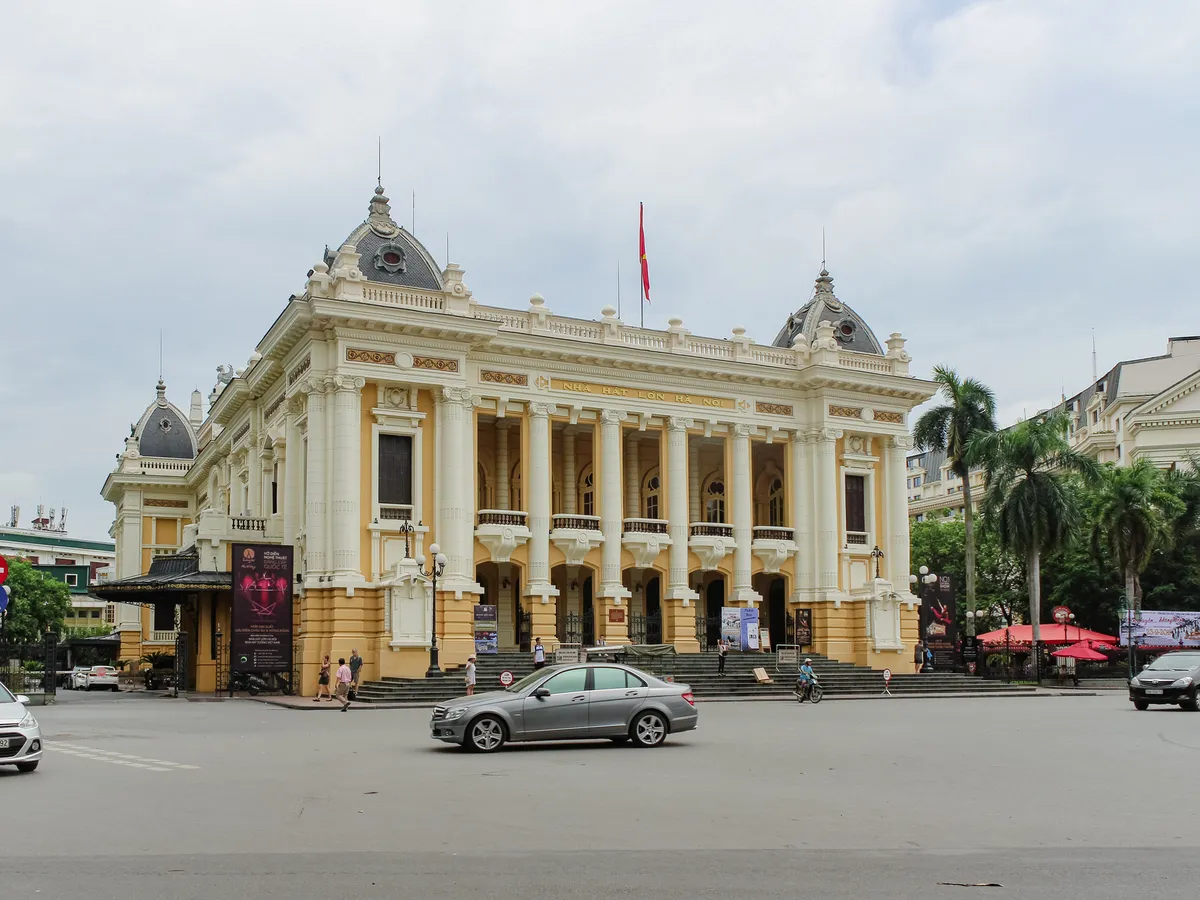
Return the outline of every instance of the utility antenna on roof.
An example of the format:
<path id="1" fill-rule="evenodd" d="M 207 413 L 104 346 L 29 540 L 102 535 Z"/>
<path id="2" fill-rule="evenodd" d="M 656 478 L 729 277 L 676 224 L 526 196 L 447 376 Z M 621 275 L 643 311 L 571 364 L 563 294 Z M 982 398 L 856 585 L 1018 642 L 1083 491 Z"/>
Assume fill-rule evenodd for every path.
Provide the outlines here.
<path id="1" fill-rule="evenodd" d="M 1092 330 L 1092 374 L 1093 386 L 1097 383 L 1098 379 L 1097 364 L 1097 357 L 1095 335 L 1095 329 L 1093 325 Z"/>

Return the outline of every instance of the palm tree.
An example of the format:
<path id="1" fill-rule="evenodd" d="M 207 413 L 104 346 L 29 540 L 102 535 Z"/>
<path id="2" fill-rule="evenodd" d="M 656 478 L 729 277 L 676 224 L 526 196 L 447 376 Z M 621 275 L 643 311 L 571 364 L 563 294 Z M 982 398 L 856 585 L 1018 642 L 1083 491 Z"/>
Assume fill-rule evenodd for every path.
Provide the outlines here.
<path id="1" fill-rule="evenodd" d="M 1099 467 L 1094 460 L 1071 449 L 1066 437 L 1068 421 L 1065 414 L 1059 413 L 1022 422 L 1009 429 L 979 436 L 971 442 L 967 457 L 982 464 L 985 472 L 984 514 L 989 528 L 994 529 L 1002 547 L 1020 556 L 1025 562 L 1034 642 L 1040 642 L 1040 564 L 1042 555 L 1065 545 L 1080 521 L 1077 486 L 1069 476 L 1076 472 L 1090 481 L 1096 478 Z"/>
<path id="2" fill-rule="evenodd" d="M 995 432 L 995 398 L 990 388 L 975 379 L 962 379 L 952 368 L 935 367 L 933 380 L 940 385 L 940 393 L 947 403 L 926 411 L 916 423 L 913 434 L 914 442 L 919 449 L 944 451 L 952 471 L 962 480 L 963 488 L 965 535 L 965 565 L 967 608 L 973 612 L 976 607 L 976 552 L 973 505 L 970 488 L 970 466 L 967 454 L 970 442 L 977 434 Z M 967 618 L 967 634 L 974 634 L 974 617 Z"/>
<path id="3" fill-rule="evenodd" d="M 1105 467 L 1097 495 L 1097 507 L 1091 536 L 1093 548 L 1097 555 L 1106 546 L 1116 560 L 1125 582 L 1126 608 L 1139 613 L 1141 606 L 1140 576 L 1155 550 L 1170 546 L 1174 538 L 1175 523 L 1187 512 L 1187 505 L 1173 490 L 1164 473 L 1142 458 L 1129 467 Z"/>

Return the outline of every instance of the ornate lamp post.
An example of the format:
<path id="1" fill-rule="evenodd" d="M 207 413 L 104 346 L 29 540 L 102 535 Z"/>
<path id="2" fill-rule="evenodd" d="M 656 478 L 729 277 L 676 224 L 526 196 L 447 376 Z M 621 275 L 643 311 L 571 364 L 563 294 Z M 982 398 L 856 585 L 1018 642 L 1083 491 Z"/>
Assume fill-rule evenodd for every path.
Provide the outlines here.
<path id="1" fill-rule="evenodd" d="M 924 610 L 926 590 L 924 586 L 936 583 L 937 579 L 937 575 L 931 572 L 927 566 L 921 565 L 918 570 L 920 576 L 911 574 L 909 575 L 910 589 L 915 588 L 917 596 L 922 602 L 922 607 Z M 921 632 L 920 637 L 922 642 L 925 642 L 926 635 Z"/>
<path id="2" fill-rule="evenodd" d="M 882 560 L 885 556 L 884 552 L 876 545 L 870 553 L 871 558 L 875 560 L 875 579 L 881 579 L 880 566 Z"/>
<path id="3" fill-rule="evenodd" d="M 444 676 L 439 666 L 436 630 L 436 607 L 437 579 L 442 576 L 448 561 L 446 555 L 440 551 L 439 545 L 435 543 L 430 546 L 431 557 L 429 569 L 425 568 L 426 559 L 423 554 L 416 557 L 416 562 L 419 572 L 424 576 L 432 579 L 433 601 L 432 609 L 431 628 L 430 664 L 426 673 L 425 678 L 440 678 Z M 410 529 L 412 523 L 407 523 Z"/>

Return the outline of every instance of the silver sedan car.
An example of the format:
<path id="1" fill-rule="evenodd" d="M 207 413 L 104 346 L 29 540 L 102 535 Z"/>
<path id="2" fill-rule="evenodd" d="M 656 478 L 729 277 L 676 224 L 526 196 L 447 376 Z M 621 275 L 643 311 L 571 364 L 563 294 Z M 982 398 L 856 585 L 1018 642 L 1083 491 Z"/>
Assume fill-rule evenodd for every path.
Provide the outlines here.
<path id="1" fill-rule="evenodd" d="M 617 664 L 597 663 L 542 668 L 500 691 L 463 697 L 435 707 L 430 725 L 432 739 L 461 745 L 464 749 L 485 752 L 497 751 L 507 741 L 540 741 L 606 738 L 620 744 L 632 740 L 636 746 L 653 747 L 662 744 L 669 734 L 692 730 L 697 726 L 697 712 L 689 685 L 666 682 L 639 670 Z"/>

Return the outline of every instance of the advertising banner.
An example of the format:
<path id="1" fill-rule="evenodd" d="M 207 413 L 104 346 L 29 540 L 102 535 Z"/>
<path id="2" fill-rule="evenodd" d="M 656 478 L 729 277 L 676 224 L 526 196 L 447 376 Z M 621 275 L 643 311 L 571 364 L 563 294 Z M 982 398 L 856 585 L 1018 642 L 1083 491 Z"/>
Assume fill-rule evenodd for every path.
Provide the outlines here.
<path id="1" fill-rule="evenodd" d="M 1148 647 L 1200 648 L 1200 612 L 1146 611 L 1139 613 L 1122 613 L 1119 628 L 1121 646 L 1128 646 L 1131 630 L 1135 646 Z"/>
<path id="2" fill-rule="evenodd" d="M 948 576 L 938 576 L 937 582 L 924 588 L 920 620 L 920 633 L 928 648 L 933 651 L 935 668 L 945 671 L 953 668 L 956 663 L 957 621 L 956 616 L 956 600 L 952 579 Z"/>
<path id="3" fill-rule="evenodd" d="M 741 621 L 742 609 L 733 607 L 721 607 L 721 636 L 730 646 L 731 650 L 742 650 L 741 639 L 742 630 Z"/>
<path id="4" fill-rule="evenodd" d="M 759 610 L 755 609 L 741 609 L 741 649 L 759 650 Z"/>
<path id="5" fill-rule="evenodd" d="M 812 609 L 797 609 L 794 614 L 795 616 L 795 643 L 801 647 L 810 646 L 812 643 Z"/>
<path id="6" fill-rule="evenodd" d="M 232 547 L 232 576 L 231 671 L 292 672 L 293 614 L 293 546 L 234 543 Z"/>
<path id="7" fill-rule="evenodd" d="M 474 608 L 474 638 L 476 656 L 498 654 L 498 606 L 489 604 L 477 604 Z"/>

